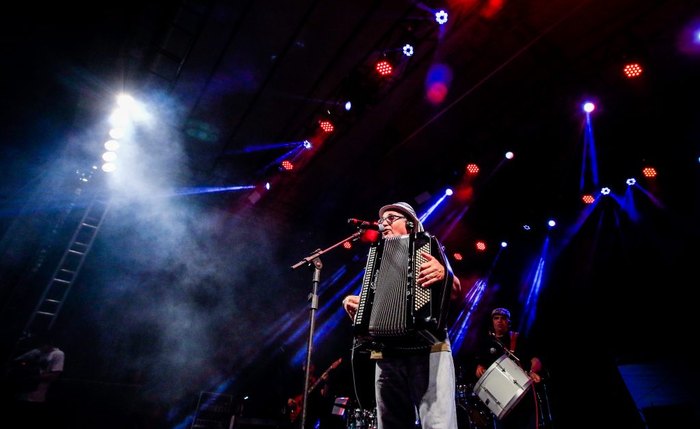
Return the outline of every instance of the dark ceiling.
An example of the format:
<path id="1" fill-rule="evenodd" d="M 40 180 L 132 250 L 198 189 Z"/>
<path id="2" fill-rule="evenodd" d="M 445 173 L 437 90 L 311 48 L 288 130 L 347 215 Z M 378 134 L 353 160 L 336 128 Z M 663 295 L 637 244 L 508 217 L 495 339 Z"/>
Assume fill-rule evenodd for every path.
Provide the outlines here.
<path id="1" fill-rule="evenodd" d="M 296 222 L 325 223 L 354 214 L 372 216 L 375 206 L 385 201 L 440 194 L 445 187 L 459 185 L 466 163 L 477 163 L 482 170 L 474 191 L 479 202 L 466 218 L 486 219 L 496 229 L 558 215 L 577 204 L 584 161 L 581 104 L 588 97 L 600 103 L 592 124 L 597 146 L 600 181 L 612 186 L 628 176 L 637 175 L 644 163 L 668 164 L 693 153 L 681 139 L 691 131 L 688 111 L 698 52 L 684 46 L 697 6 L 685 1 L 564 1 L 554 4 L 535 0 L 524 2 L 459 1 L 442 3 L 360 1 L 346 4 L 315 1 L 273 2 L 184 2 L 166 7 L 160 1 L 81 10 L 88 20 L 70 8 L 28 13 L 8 29 L 6 91 L 25 107 L 5 106 L 15 130 L 5 135 L 5 142 L 26 138 L 30 146 L 42 144 L 36 130 L 26 131 L 24 123 L 38 113 L 45 119 L 41 130 L 84 127 L 109 108 L 116 90 L 129 90 L 151 102 L 160 90 L 160 111 L 182 140 L 187 157 L 182 186 L 260 185 L 273 180 L 276 187 L 258 203 Z M 318 121 L 328 115 L 338 128 L 305 154 L 294 172 L 281 174 L 278 160 L 289 148 L 259 150 L 267 145 L 298 142 L 317 136 Z M 426 81 L 430 67 L 445 65 L 451 74 L 447 97 L 439 105 L 426 101 Z M 397 61 L 397 74 L 383 81 L 374 78 L 372 65 L 381 55 Z M 648 70 L 633 82 L 622 78 L 621 67 L 628 59 L 642 62 Z M 441 28 L 432 19 L 431 8 L 451 7 L 449 23 Z M 398 51 L 408 40 L 415 45 L 415 55 L 406 59 Z M 360 99 L 351 113 L 344 112 L 338 104 L 348 98 Z M 515 151 L 516 159 L 502 166 L 505 151 Z M 245 201 L 250 193 L 240 192 L 228 197 Z M 61 96 L 78 105 L 62 106 Z M 25 80 L 29 90 L 15 83 Z M 11 147 L 21 157 L 26 152 Z M 487 180 L 493 188 L 482 190 Z"/>
<path id="2" fill-rule="evenodd" d="M 230 335 L 230 318 L 244 318 L 239 332 L 221 343 L 215 357 L 195 355 L 213 367 L 245 341 L 245 331 L 257 327 L 249 312 L 260 312 L 260 325 L 285 317 L 286 303 L 304 314 L 309 275 L 288 270 L 298 260 L 351 234 L 346 218 L 375 219 L 379 205 L 406 200 L 423 214 L 448 186 L 457 192 L 425 223 L 449 249 L 466 255 L 452 266 L 464 282 L 489 272 L 496 290 L 482 309 L 500 302 L 524 313 L 525 298 L 516 291 L 531 280 L 527 269 L 541 252 L 546 218 L 559 218 L 562 231 L 550 246 L 557 251 L 543 283 L 547 289 L 536 312 L 536 333 L 562 373 L 591 360 L 619 362 L 669 349 L 682 337 L 672 322 L 688 288 L 662 295 L 656 288 L 690 284 L 683 277 L 695 274 L 687 259 L 697 259 L 698 217 L 698 78 L 700 47 L 692 44 L 692 27 L 700 23 L 700 3 L 688 0 L 434 1 L 209 1 L 127 2 L 117 5 L 19 7 L 2 28 L 2 158 L 3 308 L 14 308 L 19 289 L 43 286 L 37 267 L 51 268 L 50 252 L 60 252 L 71 231 L 45 212 L 59 215 L 63 208 L 41 200 L 47 193 L 65 204 L 71 192 L 49 186 L 51 171 L 83 169 L 97 161 L 97 153 L 84 147 L 103 138 L 97 130 L 119 90 L 130 91 L 155 111 L 156 125 L 141 136 L 148 153 L 137 184 L 121 182 L 121 190 L 137 196 L 200 187 L 256 186 L 252 189 L 188 196 L 175 203 L 200 209 L 176 227 L 164 228 L 176 215 L 138 200 L 139 217 L 125 207 L 116 208 L 84 270 L 93 276 L 78 283 L 70 298 L 81 296 L 63 323 L 63 330 L 86 326 L 79 313 L 97 327 L 118 299 L 92 286 L 102 282 L 128 302 L 139 292 L 136 305 L 151 308 L 169 293 L 160 278 L 189 287 L 211 281 L 205 292 L 186 295 L 214 320 L 200 325 Z M 579 197 L 608 185 L 621 203 L 629 176 L 639 177 L 644 196 L 635 219 L 600 203 L 600 217 L 591 216 Z M 426 96 L 426 80 L 437 65 L 449 72 L 446 98 L 434 104 Z M 480 255 L 473 250 L 474 239 L 484 239 L 493 250 L 501 240 L 511 240 L 515 257 L 494 262 L 496 249 Z M 303 153 L 290 173 L 278 168 L 290 146 L 308 139 L 315 147 Z M 212 307 L 227 301 L 239 282 L 251 285 L 236 301 L 231 314 L 213 317 Z M 583 345 L 572 350 L 550 345 L 564 327 L 572 330 Z M 383 81 L 373 74 L 373 63 L 383 56 L 396 62 L 396 73 Z M 591 116 L 592 145 L 585 139 L 586 123 L 579 106 L 590 98 L 598 104 Z M 628 60 L 642 63 L 645 72 L 635 80 L 624 79 L 621 69 Z M 560 390 L 577 398 L 603 392 L 571 384 Z M 223 259 L 197 281 L 189 280 L 194 267 Z M 450 11 L 448 24 L 439 28 L 430 11 L 443 7 Z M 328 276 L 349 258 L 334 251 L 326 270 Z M 640 178 L 641 167 L 656 166 L 660 175 L 652 182 Z M 326 136 L 318 131 L 320 119 L 331 119 L 336 129 Z M 127 341 L 106 342 L 98 328 L 90 335 L 121 351 Z M 413 57 L 402 57 L 399 50 L 408 40 L 416 47 Z M 464 177 L 468 162 L 480 166 L 478 177 Z M 122 251 L 110 253 L 108 241 L 124 240 Z M 159 322 L 153 317 L 147 338 L 157 338 Z M 353 111 L 343 111 L 342 101 L 355 100 Z M 47 218 L 27 231 L 27 220 Z M 110 280 L 96 281 L 108 271 L 117 273 Z M 524 223 L 532 225 L 532 236 L 521 231 Z M 20 326 L 27 315 L 13 312 Z M 514 160 L 503 160 L 507 150 L 515 153 Z"/>
<path id="3" fill-rule="evenodd" d="M 171 94 L 184 104 L 188 126 L 211 129 L 212 141 L 189 139 L 186 146 L 197 183 L 226 185 L 277 180 L 284 190 L 264 200 L 267 207 L 299 221 L 311 218 L 313 225 L 347 217 L 349 211 L 370 216 L 374 206 L 388 199 L 409 199 L 425 192 L 434 195 L 460 182 L 466 163 L 475 162 L 482 168 L 482 182 L 493 177 L 496 188 L 489 192 L 475 188 L 483 203 L 474 209 L 499 228 L 522 222 L 526 213 L 539 221 L 577 203 L 583 158 L 581 102 L 588 96 L 601 103 L 593 121 L 601 179 L 612 184 L 638 172 L 645 162 L 668 162 L 668 147 L 656 144 L 667 136 L 667 127 L 651 128 L 639 125 L 681 119 L 662 105 L 684 104 L 696 58 L 680 50 L 684 27 L 693 11 L 688 2 L 556 2 L 504 2 L 502 9 L 492 10 L 489 2 L 455 2 L 448 26 L 437 28 L 426 5 L 412 2 L 362 2 L 345 5 L 323 2 L 289 2 L 273 10 L 264 1 L 211 10 L 211 18 L 191 40 L 174 30 L 164 44 L 167 51 L 187 52 L 189 56 L 172 80 Z M 246 148 L 273 143 L 302 141 L 316 134 L 318 121 L 329 111 L 338 129 L 308 155 L 298 171 L 283 177 L 274 162 L 285 150 L 245 153 Z M 452 74 L 447 98 L 437 106 L 426 101 L 426 75 L 434 65 L 445 65 Z M 401 62 L 395 77 L 377 84 L 372 71 L 373 61 L 385 54 Z M 626 60 L 645 61 L 650 71 L 636 82 L 625 81 L 620 70 Z M 344 114 L 336 102 L 359 96 L 362 100 L 353 114 Z M 408 39 L 415 43 L 416 55 L 407 59 L 394 54 Z M 162 75 L 169 69 L 161 51 L 148 69 Z M 516 164 L 498 168 L 507 150 L 516 152 Z M 197 21 L 185 11 L 182 22 Z"/>

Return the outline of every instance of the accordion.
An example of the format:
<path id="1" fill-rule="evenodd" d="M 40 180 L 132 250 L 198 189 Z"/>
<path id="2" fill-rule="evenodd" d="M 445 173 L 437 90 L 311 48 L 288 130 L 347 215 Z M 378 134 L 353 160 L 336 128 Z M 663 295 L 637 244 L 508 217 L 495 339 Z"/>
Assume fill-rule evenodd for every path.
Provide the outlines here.
<path id="1" fill-rule="evenodd" d="M 370 339 L 382 343 L 395 343 L 405 339 L 418 340 L 409 342 L 417 344 L 431 344 L 444 339 L 447 311 L 453 276 L 441 245 L 435 237 L 425 232 L 419 232 L 411 234 L 384 238 L 373 244 L 370 248 L 363 277 L 358 309 L 353 322 L 355 337 Z M 442 282 L 435 283 L 427 287 L 421 287 L 416 280 L 422 263 L 426 261 L 423 252 L 432 255 L 445 267 L 445 277 Z"/>

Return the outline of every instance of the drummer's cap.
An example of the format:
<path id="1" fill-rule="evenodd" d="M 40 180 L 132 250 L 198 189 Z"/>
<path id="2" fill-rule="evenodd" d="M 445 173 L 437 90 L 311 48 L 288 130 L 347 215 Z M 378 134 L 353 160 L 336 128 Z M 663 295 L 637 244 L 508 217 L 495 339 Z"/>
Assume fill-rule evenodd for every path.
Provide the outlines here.
<path id="1" fill-rule="evenodd" d="M 510 320 L 511 316 L 510 312 L 508 309 L 504 308 L 494 308 L 496 309 L 492 310 L 491 315 L 492 319 L 495 315 L 500 315 L 504 316 L 508 319 Z"/>

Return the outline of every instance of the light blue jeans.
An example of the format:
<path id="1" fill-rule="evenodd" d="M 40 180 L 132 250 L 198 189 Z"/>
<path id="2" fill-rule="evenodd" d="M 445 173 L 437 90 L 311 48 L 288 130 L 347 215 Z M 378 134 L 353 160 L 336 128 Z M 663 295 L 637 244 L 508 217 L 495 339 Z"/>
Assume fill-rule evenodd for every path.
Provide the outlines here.
<path id="1" fill-rule="evenodd" d="M 375 388 L 378 429 L 409 429 L 417 427 L 417 421 L 423 429 L 457 429 L 457 422 L 455 392 L 456 387 L 454 363 L 451 351 L 442 351 L 410 356 L 386 357 L 376 362 L 375 379 Z"/>

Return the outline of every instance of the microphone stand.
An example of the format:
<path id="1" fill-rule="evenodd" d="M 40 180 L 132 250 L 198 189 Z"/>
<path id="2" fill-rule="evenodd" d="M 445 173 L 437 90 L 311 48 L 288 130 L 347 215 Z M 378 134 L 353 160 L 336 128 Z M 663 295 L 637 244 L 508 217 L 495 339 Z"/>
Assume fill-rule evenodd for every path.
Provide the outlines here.
<path id="1" fill-rule="evenodd" d="M 323 265 L 319 257 L 346 242 L 358 240 L 362 233 L 362 229 L 358 229 L 355 233 L 325 249 L 318 249 L 308 256 L 291 266 L 293 270 L 305 265 L 314 268 L 312 280 L 312 291 L 309 295 L 310 307 L 310 316 L 306 358 L 304 387 L 302 399 L 301 429 L 304 429 L 306 424 L 307 399 L 310 381 L 310 374 L 311 358 L 313 346 L 313 340 L 315 325 L 315 314 L 318 307 L 318 285 L 320 281 L 320 273 Z"/>

